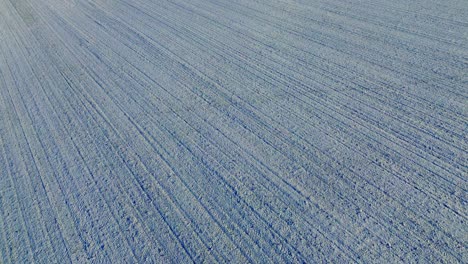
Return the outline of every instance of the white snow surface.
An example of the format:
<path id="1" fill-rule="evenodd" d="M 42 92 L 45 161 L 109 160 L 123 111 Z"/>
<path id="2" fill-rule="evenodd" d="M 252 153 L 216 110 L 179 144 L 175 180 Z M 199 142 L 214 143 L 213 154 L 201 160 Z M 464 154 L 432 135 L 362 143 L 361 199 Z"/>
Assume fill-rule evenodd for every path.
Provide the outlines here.
<path id="1" fill-rule="evenodd" d="M 468 1 L 423 0 L 0 0 L 0 263 L 468 263 L 467 191 L 468 73 Z"/>

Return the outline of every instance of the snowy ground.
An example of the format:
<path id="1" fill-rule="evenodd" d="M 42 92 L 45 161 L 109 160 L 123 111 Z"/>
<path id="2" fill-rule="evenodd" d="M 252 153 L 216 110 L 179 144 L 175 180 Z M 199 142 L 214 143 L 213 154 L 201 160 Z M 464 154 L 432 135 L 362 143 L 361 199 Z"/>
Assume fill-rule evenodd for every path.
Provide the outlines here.
<path id="1" fill-rule="evenodd" d="M 115 0 L 0 0 L 0 263 L 187 263 L 191 262 L 264 263 L 350 263 L 468 263 L 467 197 L 468 67 L 468 3 L 464 0 L 439 1 L 435 0 Z"/>

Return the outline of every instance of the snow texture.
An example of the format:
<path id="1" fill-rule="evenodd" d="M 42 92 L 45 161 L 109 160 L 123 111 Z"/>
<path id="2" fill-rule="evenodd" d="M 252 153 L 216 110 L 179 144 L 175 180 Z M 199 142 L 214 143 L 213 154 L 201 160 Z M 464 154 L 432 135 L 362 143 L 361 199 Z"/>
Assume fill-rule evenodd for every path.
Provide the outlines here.
<path id="1" fill-rule="evenodd" d="M 0 0 L 0 263 L 418 263 L 468 263 L 467 191 L 468 73 L 468 2 L 464 0 L 393 0 Z"/>

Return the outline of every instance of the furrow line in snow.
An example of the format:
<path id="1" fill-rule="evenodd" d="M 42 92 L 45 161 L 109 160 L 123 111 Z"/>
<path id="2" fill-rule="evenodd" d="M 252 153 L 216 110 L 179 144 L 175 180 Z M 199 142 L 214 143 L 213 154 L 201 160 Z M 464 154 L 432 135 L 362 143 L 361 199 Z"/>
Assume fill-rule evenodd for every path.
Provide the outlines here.
<path id="1" fill-rule="evenodd" d="M 345 54 L 369 63 L 374 67 L 378 67 L 384 70 L 396 73 L 401 78 L 402 75 L 426 84 L 428 79 L 432 80 L 433 78 L 429 78 L 423 72 L 418 70 L 421 66 L 416 67 L 409 65 L 413 67 L 405 67 L 394 63 L 401 63 L 401 59 L 395 60 L 391 55 L 387 55 L 383 52 L 368 45 L 364 47 L 361 42 L 351 42 L 351 38 L 344 39 L 341 35 L 332 35 L 328 32 L 321 32 L 319 28 L 309 34 L 298 31 L 299 25 L 297 24 L 289 25 L 281 22 L 279 18 L 273 20 L 272 14 L 267 15 L 263 14 L 264 17 L 249 15 L 246 10 L 237 11 L 237 14 L 265 23 L 267 25 L 273 25 L 282 30 L 307 41 L 310 43 L 315 43 L 331 49 L 340 53 Z M 220 6 L 218 12 L 226 13 L 226 6 L 221 3 L 217 2 L 213 4 Z M 369 51 L 382 57 L 382 59 L 378 61 L 372 56 L 360 55 L 369 53 Z M 460 91 L 450 91 L 454 93 L 454 95 L 466 98 L 459 86 Z M 438 81 L 449 81 L 445 78 L 439 78 Z M 447 84 L 443 83 L 445 91 L 447 91 Z M 435 87 L 441 88 L 437 82 Z M 399 71 L 395 69 L 404 69 L 404 71 Z M 424 78 L 416 78 L 416 76 L 426 77 Z M 353 49 L 353 54 L 348 51 Z"/>
<path id="2" fill-rule="evenodd" d="M 330 65 L 334 67 L 333 71 L 340 70 L 336 68 L 341 68 L 345 69 L 348 73 L 344 71 L 338 71 L 337 73 L 333 73 L 336 77 L 341 76 L 342 80 L 346 78 L 341 74 L 357 73 L 353 68 L 347 68 L 343 65 L 337 64 L 332 60 L 330 58 L 326 59 L 319 56 L 304 49 L 300 51 L 305 53 L 308 57 L 312 57 L 320 60 L 320 65 Z M 311 68 L 312 65 L 306 61 L 298 55 L 291 55 L 288 59 L 288 61 L 293 59 L 302 66 L 308 68 L 308 70 L 313 70 L 318 67 Z M 260 36 L 261 32 L 256 30 L 257 34 L 258 35 L 250 37 L 250 41 L 258 41 L 257 39 L 265 39 Z M 283 52 L 282 50 L 276 49 L 271 49 L 275 46 L 269 46 L 265 45 L 263 49 L 270 50 L 276 52 Z M 229 30 L 236 31 L 224 23 L 219 23 L 222 21 L 217 21 L 218 24 L 226 26 Z M 244 34 L 246 33 L 241 31 L 235 33 L 242 37 L 243 35 L 248 37 L 249 36 Z M 452 120 L 453 112 L 450 116 L 443 117 L 445 119 Z M 390 88 L 388 83 L 381 83 L 386 86 L 381 88 Z M 372 80 L 374 85 L 381 81 L 376 80 Z M 294 48 L 293 43 L 288 43 L 289 47 Z M 364 71 L 359 73 L 361 76 L 362 74 L 367 75 Z M 251 26 L 248 30 L 255 30 Z M 366 76 L 367 79 L 371 79 L 371 76 Z M 399 100 L 406 99 L 401 97 L 397 99 Z M 413 107 L 411 111 L 418 110 Z M 425 106 L 421 104 L 417 105 L 421 107 Z M 413 104 L 417 102 L 413 101 L 410 103 Z M 226 15 L 222 18 L 226 20 Z M 212 17 L 216 18 L 221 19 L 218 17 L 214 16 Z M 437 116 L 433 116 L 432 118 L 437 118 Z M 199 12 L 198 15 L 202 15 Z M 383 96 L 380 93 L 379 96 Z M 432 111 L 435 109 L 429 109 Z M 441 120 L 441 121 L 445 122 L 445 120 Z M 265 41 L 267 41 L 266 37 Z M 430 102 L 426 102 L 426 104 Z"/>

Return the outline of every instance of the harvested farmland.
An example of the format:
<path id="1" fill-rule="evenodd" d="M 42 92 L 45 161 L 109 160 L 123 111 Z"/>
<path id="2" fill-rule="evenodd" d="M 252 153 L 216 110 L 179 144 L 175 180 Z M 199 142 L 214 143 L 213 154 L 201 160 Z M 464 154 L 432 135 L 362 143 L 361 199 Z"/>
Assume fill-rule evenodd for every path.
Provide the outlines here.
<path id="1" fill-rule="evenodd" d="M 467 1 L 397 0 L 0 0 L 0 263 L 468 263 L 467 192 L 468 158 L 468 5 Z"/>

